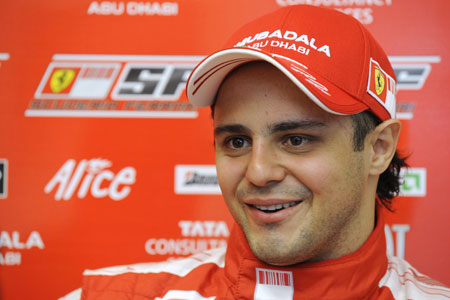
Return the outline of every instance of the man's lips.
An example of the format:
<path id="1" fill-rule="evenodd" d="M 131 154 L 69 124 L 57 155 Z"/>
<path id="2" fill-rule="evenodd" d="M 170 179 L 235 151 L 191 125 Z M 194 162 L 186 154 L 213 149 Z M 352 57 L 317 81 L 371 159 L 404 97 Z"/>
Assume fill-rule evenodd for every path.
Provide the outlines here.
<path id="1" fill-rule="evenodd" d="M 271 213 L 275 212 L 294 206 L 295 206 L 302 202 L 300 201 L 294 201 L 290 202 L 281 204 L 263 205 L 258 205 L 248 204 L 251 206 L 257 209 L 266 213 Z"/>
<path id="2" fill-rule="evenodd" d="M 246 209 L 245 209 L 247 216 L 257 224 L 263 225 L 266 224 L 271 224 L 283 222 L 289 219 L 293 215 L 297 214 L 301 210 L 303 200 L 289 200 L 273 199 L 271 200 L 256 200 L 244 201 Z"/>
<path id="3" fill-rule="evenodd" d="M 303 201 L 299 200 L 292 200 L 270 199 L 266 200 L 258 199 L 251 199 L 253 200 L 248 200 L 243 202 L 252 208 L 256 209 L 265 213 L 272 213 L 285 209 L 295 206 L 301 203 Z"/>

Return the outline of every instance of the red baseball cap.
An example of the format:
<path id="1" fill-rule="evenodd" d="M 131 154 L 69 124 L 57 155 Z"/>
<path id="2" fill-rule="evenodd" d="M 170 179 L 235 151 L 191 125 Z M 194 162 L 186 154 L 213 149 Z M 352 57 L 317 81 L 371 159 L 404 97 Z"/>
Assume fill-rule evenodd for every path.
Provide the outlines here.
<path id="1" fill-rule="evenodd" d="M 232 70 L 241 65 L 253 61 L 266 61 L 279 69 L 299 87 L 309 98 L 326 111 L 335 114 L 354 114 L 366 110 L 370 110 L 383 121 L 395 117 L 396 101 L 395 102 L 396 86 L 395 76 L 391 65 L 384 51 L 367 30 L 354 18 L 336 10 L 306 5 L 287 6 L 253 21 L 237 31 L 226 44 L 225 48 L 207 57 L 198 64 L 189 77 L 186 90 L 187 96 L 191 103 L 199 107 L 212 105 L 222 81 Z"/>

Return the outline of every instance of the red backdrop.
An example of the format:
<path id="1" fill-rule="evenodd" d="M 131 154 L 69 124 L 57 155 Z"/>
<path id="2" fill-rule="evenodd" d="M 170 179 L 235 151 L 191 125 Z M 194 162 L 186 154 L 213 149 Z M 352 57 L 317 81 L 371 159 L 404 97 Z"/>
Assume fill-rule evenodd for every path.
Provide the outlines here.
<path id="1" fill-rule="evenodd" d="M 399 83 L 397 112 L 403 124 L 400 150 L 410 155 L 412 169 L 406 173 L 401 195 L 396 201 L 396 214 L 388 214 L 388 251 L 404 257 L 422 272 L 449 285 L 449 204 L 445 194 L 449 156 L 450 137 L 445 132 L 449 126 L 450 98 L 447 86 L 449 63 L 449 19 L 450 3 L 446 0 L 291 0 L 239 1 L 175 0 L 168 2 L 140 1 L 43 0 L 39 1 L 13 0 L 0 2 L 0 196 L 0 299 L 56 299 L 81 285 L 81 272 L 85 269 L 147 261 L 157 261 L 188 254 L 225 243 L 233 222 L 221 198 L 215 177 L 212 129 L 208 109 L 197 110 L 186 102 L 183 84 L 196 62 L 219 47 L 237 27 L 247 21 L 284 5 L 303 3 L 332 7 L 353 15 L 364 23 L 386 50 L 394 66 Z"/>

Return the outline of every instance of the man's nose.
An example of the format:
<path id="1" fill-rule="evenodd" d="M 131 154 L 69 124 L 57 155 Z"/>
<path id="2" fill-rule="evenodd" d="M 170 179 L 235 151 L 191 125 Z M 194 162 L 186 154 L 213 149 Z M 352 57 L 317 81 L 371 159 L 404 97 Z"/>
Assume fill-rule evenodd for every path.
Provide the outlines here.
<path id="1" fill-rule="evenodd" d="M 275 182 L 278 182 L 283 180 L 286 174 L 285 168 L 280 164 L 279 154 L 273 145 L 268 144 L 254 141 L 251 152 L 246 171 L 246 178 L 248 182 L 254 184 L 252 185 L 263 187 Z"/>

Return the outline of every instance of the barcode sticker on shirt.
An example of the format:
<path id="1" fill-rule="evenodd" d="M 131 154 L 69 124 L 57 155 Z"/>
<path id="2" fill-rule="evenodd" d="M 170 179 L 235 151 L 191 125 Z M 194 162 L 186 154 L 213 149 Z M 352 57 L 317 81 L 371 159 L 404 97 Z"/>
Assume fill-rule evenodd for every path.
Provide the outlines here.
<path id="1" fill-rule="evenodd" d="M 286 272 L 269 270 L 258 269 L 259 280 L 257 281 L 261 284 L 273 285 L 290 286 L 292 285 L 291 278 L 291 274 L 290 272 Z"/>
<path id="2" fill-rule="evenodd" d="M 256 268 L 256 285 L 255 289 L 254 300 L 292 300 L 294 291 L 293 282 L 293 276 L 292 272 L 288 271 L 274 270 L 268 269 Z"/>

